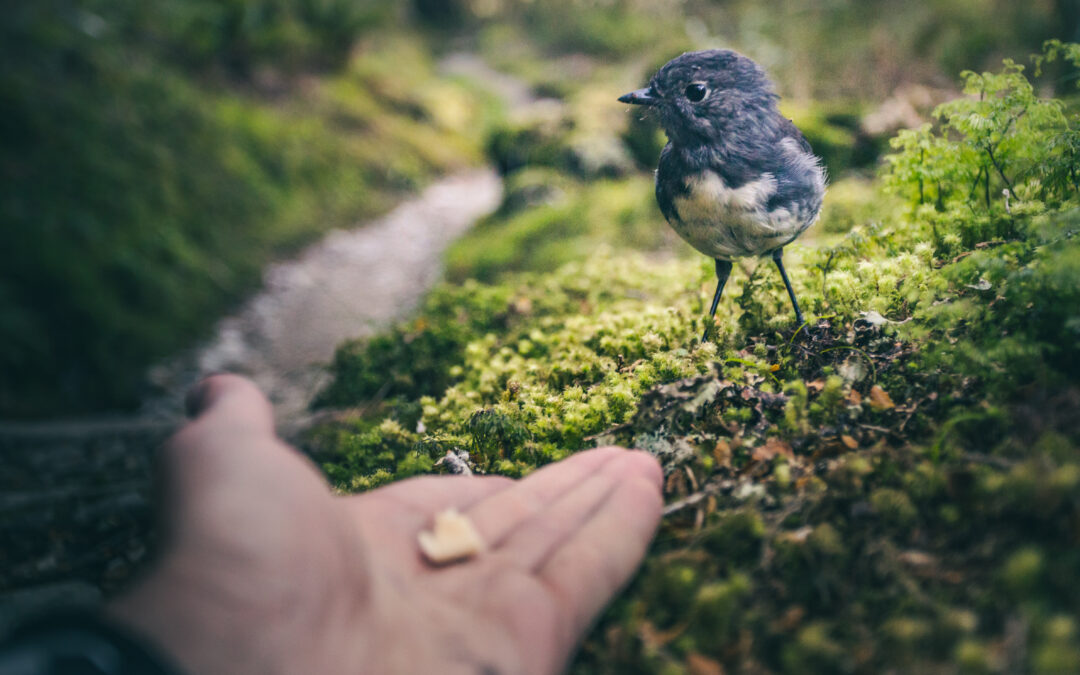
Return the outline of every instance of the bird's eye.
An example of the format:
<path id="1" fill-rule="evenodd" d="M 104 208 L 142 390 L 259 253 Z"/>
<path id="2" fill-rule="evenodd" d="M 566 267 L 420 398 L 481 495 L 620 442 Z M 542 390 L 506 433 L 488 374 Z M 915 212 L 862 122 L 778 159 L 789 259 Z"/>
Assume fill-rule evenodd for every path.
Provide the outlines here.
<path id="1" fill-rule="evenodd" d="M 708 90 L 704 84 L 700 83 L 690 83 L 684 91 L 686 98 L 692 102 L 700 102 L 706 97 Z"/>

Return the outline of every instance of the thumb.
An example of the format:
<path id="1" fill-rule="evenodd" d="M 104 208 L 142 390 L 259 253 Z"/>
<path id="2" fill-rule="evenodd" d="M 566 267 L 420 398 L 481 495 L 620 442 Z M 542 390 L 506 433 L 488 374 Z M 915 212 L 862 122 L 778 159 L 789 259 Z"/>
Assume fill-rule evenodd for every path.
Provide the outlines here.
<path id="1" fill-rule="evenodd" d="M 229 373 L 207 377 L 189 391 L 184 402 L 188 416 L 199 422 L 211 422 L 215 426 L 238 424 L 252 427 L 263 432 L 273 434 L 273 418 L 270 403 L 254 383 L 246 378 Z"/>
<path id="2" fill-rule="evenodd" d="M 293 488 L 298 477 L 315 473 L 300 454 L 276 437 L 271 405 L 251 380 L 234 375 L 218 375 L 206 379 L 193 389 L 186 402 L 193 419 L 173 436 L 162 451 L 163 522 L 168 538 L 185 535 L 183 530 L 216 521 L 224 523 L 257 520 L 257 513 L 250 512 L 264 507 L 268 495 L 281 495 Z"/>

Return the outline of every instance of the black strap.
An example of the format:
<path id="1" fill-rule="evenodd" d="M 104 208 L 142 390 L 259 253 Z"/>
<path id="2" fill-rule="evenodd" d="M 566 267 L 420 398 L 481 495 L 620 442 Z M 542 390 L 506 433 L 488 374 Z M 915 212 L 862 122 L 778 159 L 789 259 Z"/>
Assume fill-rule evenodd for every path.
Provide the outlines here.
<path id="1" fill-rule="evenodd" d="M 130 629 L 108 620 L 99 614 L 88 612 L 70 612 L 44 616 L 19 626 L 0 646 L 0 672 L 4 675 L 181 675 L 181 671 L 156 647 Z"/>

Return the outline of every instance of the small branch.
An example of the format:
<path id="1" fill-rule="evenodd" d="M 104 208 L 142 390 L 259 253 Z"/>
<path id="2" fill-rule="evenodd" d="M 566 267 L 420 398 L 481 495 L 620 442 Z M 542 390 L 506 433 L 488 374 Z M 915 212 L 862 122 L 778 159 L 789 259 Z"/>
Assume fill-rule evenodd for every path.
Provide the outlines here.
<path id="1" fill-rule="evenodd" d="M 1013 183 L 1006 177 L 994 154 L 992 147 L 987 142 L 985 149 L 992 163 L 998 174 L 1005 183 L 1011 193 L 1013 190 Z"/>
<path id="2" fill-rule="evenodd" d="M 706 485 L 699 491 L 684 498 L 666 505 L 662 512 L 664 517 L 668 516 L 699 504 L 709 497 L 717 494 L 722 490 L 722 485 L 715 483 L 711 483 Z"/>
<path id="3" fill-rule="evenodd" d="M 975 177 L 974 181 L 969 193 L 967 200 L 970 203 L 974 197 L 974 195 L 980 183 L 983 173 L 983 167 L 980 168 Z"/>

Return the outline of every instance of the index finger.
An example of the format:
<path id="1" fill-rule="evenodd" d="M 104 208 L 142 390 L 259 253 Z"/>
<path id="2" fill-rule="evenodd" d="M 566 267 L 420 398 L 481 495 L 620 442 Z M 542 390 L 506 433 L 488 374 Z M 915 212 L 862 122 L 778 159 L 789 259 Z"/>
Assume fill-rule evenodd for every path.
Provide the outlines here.
<path id="1" fill-rule="evenodd" d="M 646 477 L 640 474 L 629 475 L 614 491 L 597 511 L 550 555 L 536 575 L 554 597 L 566 617 L 568 648 L 581 636 L 618 590 L 626 584 L 640 564 L 660 522 L 663 503 L 659 473 L 654 477 Z"/>

